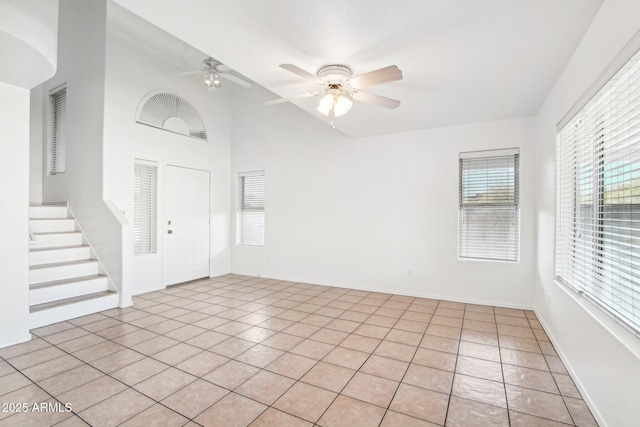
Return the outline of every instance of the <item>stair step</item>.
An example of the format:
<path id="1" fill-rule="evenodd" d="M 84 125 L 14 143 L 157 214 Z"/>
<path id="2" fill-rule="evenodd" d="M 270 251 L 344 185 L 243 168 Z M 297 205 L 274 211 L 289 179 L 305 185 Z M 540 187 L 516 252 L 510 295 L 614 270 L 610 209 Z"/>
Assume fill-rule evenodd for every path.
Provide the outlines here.
<path id="1" fill-rule="evenodd" d="M 31 306 L 50 302 L 109 290 L 107 276 L 101 275 L 91 275 L 89 276 L 84 276 L 71 279 L 58 280 L 30 285 L 29 300 Z"/>
<path id="2" fill-rule="evenodd" d="M 29 208 L 29 219 L 52 218 L 68 218 L 68 211 L 65 203 L 64 205 L 31 205 Z"/>
<path id="3" fill-rule="evenodd" d="M 29 223 L 30 229 L 32 233 L 61 232 L 68 232 L 75 231 L 75 220 L 72 218 L 39 218 L 35 219 L 30 219 Z"/>
<path id="4" fill-rule="evenodd" d="M 72 232 L 65 232 L 43 233 L 34 233 L 34 236 L 37 243 L 37 247 L 50 247 L 71 246 L 82 245 L 83 241 L 82 233 L 78 231 L 74 231 Z"/>
<path id="5" fill-rule="evenodd" d="M 30 290 L 34 290 L 42 288 L 55 286 L 63 284 L 78 282 L 98 278 L 108 277 L 104 275 L 95 274 L 97 275 L 93 275 L 71 278 L 73 279 L 65 279 L 39 283 L 37 284 L 33 284 L 29 286 Z"/>
<path id="6" fill-rule="evenodd" d="M 45 247 L 38 247 L 30 248 L 30 252 L 35 252 L 52 251 L 63 250 L 67 249 L 80 248 L 87 248 L 90 246 L 84 245 L 71 245 L 69 246 Z"/>
<path id="7" fill-rule="evenodd" d="M 47 247 L 44 248 L 40 247 L 30 248 L 29 261 L 30 266 L 80 260 L 89 259 L 91 254 L 89 246 L 83 245 L 71 246 Z"/>
<path id="8" fill-rule="evenodd" d="M 97 260 L 87 259 L 80 260 L 30 266 L 29 275 L 29 285 L 53 281 L 68 279 L 85 276 L 94 275 L 99 273 L 99 264 Z"/>
<path id="9" fill-rule="evenodd" d="M 118 293 L 111 291 L 103 291 L 94 293 L 35 305 L 30 307 L 29 326 L 32 329 L 47 325 L 113 308 L 118 307 Z"/>

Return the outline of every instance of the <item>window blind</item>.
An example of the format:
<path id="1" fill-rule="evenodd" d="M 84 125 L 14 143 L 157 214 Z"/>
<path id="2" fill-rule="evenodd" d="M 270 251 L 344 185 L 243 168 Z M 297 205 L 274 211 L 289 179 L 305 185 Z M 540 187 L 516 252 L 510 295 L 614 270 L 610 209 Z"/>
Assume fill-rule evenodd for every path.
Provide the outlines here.
<path id="1" fill-rule="evenodd" d="M 557 134 L 556 210 L 556 277 L 585 296 L 606 312 L 640 336 L 640 52 L 638 52 L 606 83 Z"/>
<path id="2" fill-rule="evenodd" d="M 157 250 L 157 166 L 155 162 L 149 162 L 141 160 L 136 160 L 134 167 L 134 203 L 133 226 L 134 255 L 141 255 L 155 253 Z"/>
<path id="3" fill-rule="evenodd" d="M 49 149 L 49 171 L 52 175 L 64 173 L 66 166 L 66 87 L 55 92 L 50 95 L 50 101 L 51 131 Z"/>
<path id="4" fill-rule="evenodd" d="M 458 249 L 460 258 L 468 258 L 509 261 L 517 261 L 519 250 L 519 151 L 514 149 L 460 154 L 459 165 L 459 240 Z"/>
<path id="5" fill-rule="evenodd" d="M 236 243 L 240 245 L 247 245 L 264 246 L 265 204 L 265 181 L 264 170 L 259 172 L 238 173 L 238 187 L 236 229 Z"/>

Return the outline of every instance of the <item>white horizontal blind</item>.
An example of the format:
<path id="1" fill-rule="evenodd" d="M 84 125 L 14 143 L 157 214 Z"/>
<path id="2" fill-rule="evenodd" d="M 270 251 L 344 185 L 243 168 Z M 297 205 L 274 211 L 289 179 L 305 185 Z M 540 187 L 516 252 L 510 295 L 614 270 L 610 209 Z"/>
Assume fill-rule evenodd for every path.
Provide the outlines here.
<path id="1" fill-rule="evenodd" d="M 517 150 L 498 150 L 482 153 L 461 153 L 459 161 L 460 184 L 459 239 L 458 249 L 460 258 L 468 258 L 509 261 L 517 261 L 519 248 L 519 210 L 518 206 L 519 194 L 519 155 Z"/>
<path id="2" fill-rule="evenodd" d="M 50 133 L 51 131 L 49 146 L 49 173 L 53 175 L 64 173 L 66 166 L 66 86 L 50 95 Z"/>
<path id="3" fill-rule="evenodd" d="M 238 173 L 238 200 L 236 224 L 236 243 L 240 245 L 247 245 L 264 246 L 265 206 L 265 180 L 264 171 L 257 172 Z"/>
<path id="4" fill-rule="evenodd" d="M 614 75 L 557 134 L 557 165 L 556 274 L 559 279 L 587 297 L 597 305 L 640 336 L 640 52 L 638 52 Z"/>
<path id="5" fill-rule="evenodd" d="M 134 255 L 141 255 L 155 253 L 157 250 L 157 166 L 155 162 L 151 162 L 140 160 L 136 160 L 134 167 L 134 203 L 133 226 Z"/>

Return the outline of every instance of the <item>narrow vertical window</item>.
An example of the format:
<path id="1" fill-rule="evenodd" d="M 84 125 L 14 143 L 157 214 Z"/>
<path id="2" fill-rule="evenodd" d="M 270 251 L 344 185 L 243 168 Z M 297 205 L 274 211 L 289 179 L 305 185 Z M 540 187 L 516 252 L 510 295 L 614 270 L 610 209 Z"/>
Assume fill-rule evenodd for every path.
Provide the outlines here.
<path id="1" fill-rule="evenodd" d="M 459 258 L 467 258 L 506 261 L 518 261 L 519 251 L 519 149 L 509 149 L 467 153 L 461 153 L 459 159 L 460 186 L 459 191 Z"/>
<path id="2" fill-rule="evenodd" d="M 49 149 L 49 173 L 53 175 L 65 173 L 66 162 L 66 86 L 51 93 L 49 98 L 50 102 L 49 110 L 50 112 L 50 126 Z"/>
<path id="3" fill-rule="evenodd" d="M 265 221 L 265 179 L 264 170 L 258 172 L 238 173 L 238 187 L 236 229 L 236 243 L 239 245 L 245 245 L 264 246 L 265 235 L 264 231 Z"/>
<path id="4" fill-rule="evenodd" d="M 134 203 L 133 226 L 134 255 L 141 255 L 153 253 L 157 252 L 157 163 L 136 159 L 134 169 Z"/>

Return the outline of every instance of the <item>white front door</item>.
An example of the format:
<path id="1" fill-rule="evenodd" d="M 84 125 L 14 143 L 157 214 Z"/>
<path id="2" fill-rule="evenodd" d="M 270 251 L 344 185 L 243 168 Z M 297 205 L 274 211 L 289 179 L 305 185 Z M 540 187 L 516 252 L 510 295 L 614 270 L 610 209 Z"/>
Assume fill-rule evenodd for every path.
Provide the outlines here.
<path id="1" fill-rule="evenodd" d="M 210 188 L 210 173 L 206 171 L 167 165 L 166 179 L 165 210 L 163 229 L 164 233 L 164 285 L 166 286 L 209 276 L 209 242 L 210 236 L 209 226 L 210 204 L 209 200 Z"/>

